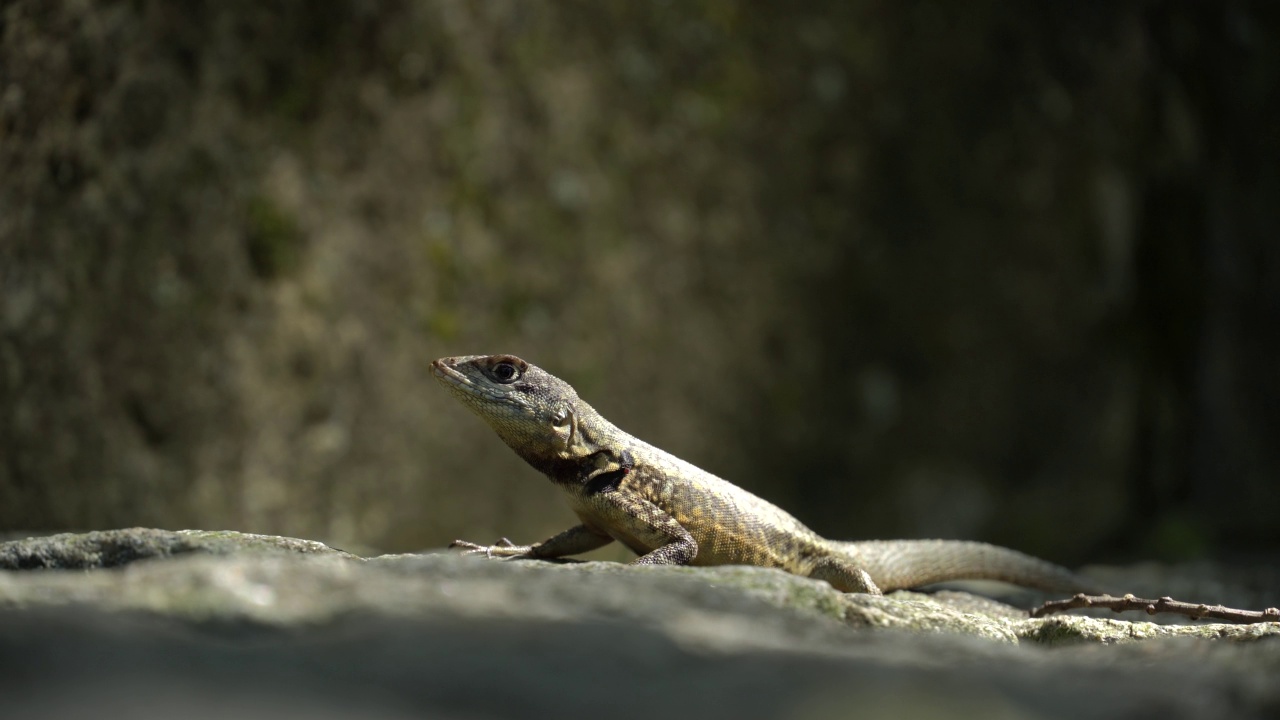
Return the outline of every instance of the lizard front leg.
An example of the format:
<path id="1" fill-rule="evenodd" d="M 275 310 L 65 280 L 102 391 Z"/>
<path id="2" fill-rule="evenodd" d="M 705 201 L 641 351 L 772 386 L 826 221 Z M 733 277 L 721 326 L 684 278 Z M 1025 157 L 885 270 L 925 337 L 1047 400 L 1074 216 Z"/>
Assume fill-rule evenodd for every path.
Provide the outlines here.
<path id="1" fill-rule="evenodd" d="M 490 558 L 517 559 L 545 559 L 556 558 L 588 552 L 613 542 L 612 538 L 582 524 L 570 528 L 541 542 L 530 545 L 516 545 L 504 537 L 493 545 L 485 546 L 462 540 L 456 540 L 448 547 L 464 549 L 467 554 L 482 554 Z"/>
<path id="2" fill-rule="evenodd" d="M 698 544 L 689 531 L 670 515 L 654 504 L 633 493 L 622 490 L 608 490 L 592 494 L 586 504 L 590 509 L 592 522 L 608 529 L 610 533 L 641 555 L 631 564 L 648 565 L 672 564 L 689 565 L 698 553 Z"/>
<path id="3" fill-rule="evenodd" d="M 506 538 L 501 538 L 496 544 L 487 546 L 456 539 L 449 547 L 463 549 L 468 554 L 482 554 L 490 558 L 517 559 L 549 559 L 584 553 L 604 546 L 613 541 L 611 536 L 584 523 L 573 527 L 541 542 L 531 545 L 516 545 Z M 595 453 L 584 465 L 583 477 L 574 483 L 586 488 L 591 495 L 615 491 L 619 481 L 631 472 L 635 463 L 632 454 L 624 448 L 615 458 L 614 453 L 603 451 Z"/>

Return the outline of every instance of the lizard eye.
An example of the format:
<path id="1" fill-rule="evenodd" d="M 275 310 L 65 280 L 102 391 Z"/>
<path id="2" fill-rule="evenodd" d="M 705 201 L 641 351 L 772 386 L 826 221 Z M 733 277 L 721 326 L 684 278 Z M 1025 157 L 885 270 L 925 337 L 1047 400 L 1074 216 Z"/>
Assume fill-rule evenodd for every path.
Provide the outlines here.
<path id="1" fill-rule="evenodd" d="M 520 371 L 514 364 L 506 362 L 495 364 L 491 370 L 492 375 L 498 382 L 506 384 L 516 381 L 520 376 Z"/>
<path id="2" fill-rule="evenodd" d="M 554 426 L 561 427 L 568 424 L 570 417 L 569 411 L 565 408 L 561 408 L 552 415 L 552 422 Z"/>

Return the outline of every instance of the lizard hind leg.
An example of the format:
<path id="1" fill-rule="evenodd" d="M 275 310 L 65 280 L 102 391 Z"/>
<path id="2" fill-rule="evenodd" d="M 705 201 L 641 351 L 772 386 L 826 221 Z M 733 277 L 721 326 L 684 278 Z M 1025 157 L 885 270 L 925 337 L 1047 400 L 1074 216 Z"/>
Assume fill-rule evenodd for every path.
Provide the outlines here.
<path id="1" fill-rule="evenodd" d="M 688 565 L 696 557 L 698 548 L 696 541 L 691 536 L 676 540 L 660 547 L 633 560 L 631 564 L 642 565 Z"/>
<path id="2" fill-rule="evenodd" d="M 881 590 L 867 572 L 840 558 L 828 557 L 818 561 L 810 572 L 809 577 L 825 581 L 841 592 L 862 593 L 873 595 L 882 595 Z"/>

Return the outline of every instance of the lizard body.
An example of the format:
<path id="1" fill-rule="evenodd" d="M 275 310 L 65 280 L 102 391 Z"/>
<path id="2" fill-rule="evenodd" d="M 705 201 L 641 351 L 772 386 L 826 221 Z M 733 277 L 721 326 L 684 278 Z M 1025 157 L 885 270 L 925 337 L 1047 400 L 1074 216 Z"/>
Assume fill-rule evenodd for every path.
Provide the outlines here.
<path id="1" fill-rule="evenodd" d="M 1055 591 L 1086 590 L 1086 583 L 1065 569 L 1014 550 L 972 541 L 916 540 L 841 542 L 822 538 L 784 510 L 720 478 L 620 430 L 581 399 L 569 384 L 513 355 L 444 357 L 431 363 L 434 376 L 460 400 L 489 424 L 509 447 L 563 491 L 581 524 L 534 545 L 515 545 L 505 540 L 491 547 L 457 540 L 454 546 L 496 557 L 548 559 L 583 553 L 617 540 L 637 554 L 637 564 L 748 565 L 770 567 L 826 581 L 841 591 L 875 593 L 957 579 L 990 579 Z"/>

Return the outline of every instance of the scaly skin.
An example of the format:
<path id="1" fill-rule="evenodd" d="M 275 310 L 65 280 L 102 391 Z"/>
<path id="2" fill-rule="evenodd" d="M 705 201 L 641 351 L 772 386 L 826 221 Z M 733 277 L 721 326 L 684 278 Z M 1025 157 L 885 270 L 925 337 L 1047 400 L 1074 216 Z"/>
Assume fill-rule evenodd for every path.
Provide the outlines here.
<path id="1" fill-rule="evenodd" d="M 586 552 L 617 540 L 638 554 L 636 564 L 752 565 L 782 569 L 795 574 L 825 580 L 841 591 L 876 593 L 956 579 L 990 579 L 1054 591 L 1086 591 L 1087 584 L 1067 570 L 1013 550 L 979 542 L 932 540 L 844 542 L 823 539 L 782 509 L 726 481 L 621 431 L 583 401 L 569 384 L 513 355 L 445 357 L 432 362 L 432 372 L 455 396 L 490 425 L 510 448 L 564 491 L 581 524 L 539 543 L 519 547 L 505 540 L 491 547 L 459 540 L 453 546 L 492 557 L 549 559 Z"/>

